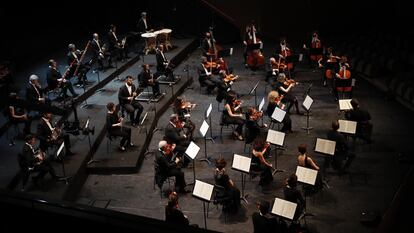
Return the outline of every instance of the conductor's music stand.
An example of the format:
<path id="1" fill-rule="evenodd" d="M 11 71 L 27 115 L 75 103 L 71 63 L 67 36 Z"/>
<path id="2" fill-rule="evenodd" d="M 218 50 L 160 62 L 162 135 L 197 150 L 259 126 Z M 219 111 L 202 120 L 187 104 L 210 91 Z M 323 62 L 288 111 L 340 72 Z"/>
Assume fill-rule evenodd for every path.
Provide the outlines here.
<path id="1" fill-rule="evenodd" d="M 59 178 L 59 181 L 64 181 L 66 185 L 67 184 L 69 183 L 69 179 L 73 178 L 70 176 L 66 176 L 64 161 L 65 153 L 63 149 L 64 149 L 65 146 L 63 141 L 62 143 L 59 147 L 56 153 L 56 158 L 61 161 L 62 167 L 62 173 L 63 177 Z"/>
<path id="2" fill-rule="evenodd" d="M 274 175 L 275 174 L 278 172 L 284 172 L 284 170 L 281 170 L 277 169 L 277 165 L 278 149 L 282 147 L 283 147 L 285 135 L 285 133 L 269 129 L 268 132 L 266 141 L 274 145 L 275 145 L 275 149 L 274 170 L 272 174 Z"/>
<path id="3" fill-rule="evenodd" d="M 207 152 L 207 139 L 206 134 L 209 128 L 209 127 L 208 123 L 204 120 L 199 130 L 199 131 L 201 135 L 204 139 L 205 154 L 204 158 L 201 158 L 200 161 L 206 161 L 210 166 L 212 162 L 210 161 L 211 157 L 208 157 Z"/>
<path id="4" fill-rule="evenodd" d="M 191 184 L 195 184 L 196 179 L 194 178 L 196 177 L 195 172 L 195 159 L 200 149 L 201 148 L 197 145 L 192 141 L 191 141 L 185 152 L 185 155 L 191 159 L 193 163 L 193 183 Z"/>
<path id="5" fill-rule="evenodd" d="M 202 202 L 203 200 L 203 205 L 204 221 L 205 229 L 207 229 L 207 216 L 206 203 L 212 202 L 211 201 L 211 199 L 214 188 L 214 185 L 209 184 L 198 180 L 196 180 L 195 183 L 192 195 L 196 198 L 201 200 Z"/>
<path id="6" fill-rule="evenodd" d="M 210 137 L 207 138 L 207 140 L 211 140 L 213 144 L 214 143 L 215 143 L 214 139 L 216 138 L 213 136 L 213 132 L 211 118 L 212 107 L 212 103 L 211 102 L 209 106 L 206 110 L 206 118 L 210 119 L 209 120 L 209 124 L 210 128 L 209 127 L 210 133 Z"/>
<path id="7" fill-rule="evenodd" d="M 234 154 L 233 159 L 232 165 L 232 169 L 233 169 L 240 172 L 241 174 L 241 182 L 242 190 L 241 195 L 241 200 L 245 201 L 246 204 L 248 204 L 247 198 L 246 200 L 247 195 L 244 194 L 245 186 L 245 174 L 249 174 L 250 172 L 251 162 L 251 158 L 243 156 L 236 154 Z"/>
<path id="8" fill-rule="evenodd" d="M 311 130 L 314 128 L 309 126 L 310 109 L 313 102 L 313 99 L 308 95 L 306 95 L 305 100 L 304 100 L 302 105 L 303 107 L 307 112 L 306 116 L 307 118 L 307 123 L 306 127 L 302 127 L 302 129 L 306 130 L 308 135 L 310 131 Z"/>

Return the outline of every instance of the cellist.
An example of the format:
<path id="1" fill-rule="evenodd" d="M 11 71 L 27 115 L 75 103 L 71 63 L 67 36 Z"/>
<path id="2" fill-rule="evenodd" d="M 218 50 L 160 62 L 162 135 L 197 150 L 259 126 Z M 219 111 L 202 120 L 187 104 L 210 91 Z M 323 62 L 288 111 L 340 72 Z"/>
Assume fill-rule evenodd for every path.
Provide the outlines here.
<path id="1" fill-rule="evenodd" d="M 311 66 L 320 60 L 323 56 L 322 44 L 317 31 L 314 31 L 312 34 L 312 38 L 311 40 L 309 53 L 310 57 L 310 61 Z M 305 43 L 303 46 L 304 49 L 307 49 L 307 47 Z"/>
<path id="2" fill-rule="evenodd" d="M 342 56 L 340 61 L 339 64 L 339 72 L 335 74 L 336 78 L 335 83 L 336 83 L 336 87 L 334 89 L 335 100 L 339 100 L 338 92 L 349 92 L 350 94 L 349 98 L 352 98 L 352 84 L 350 80 L 351 78 L 350 66 L 348 62 L 347 63 L 347 58 L 346 56 Z"/>

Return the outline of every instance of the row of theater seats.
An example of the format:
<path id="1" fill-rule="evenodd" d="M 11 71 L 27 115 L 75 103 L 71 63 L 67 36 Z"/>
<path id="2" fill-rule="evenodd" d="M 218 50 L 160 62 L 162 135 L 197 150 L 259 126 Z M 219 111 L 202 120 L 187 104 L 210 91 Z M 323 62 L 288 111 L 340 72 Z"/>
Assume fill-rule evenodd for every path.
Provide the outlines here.
<path id="1" fill-rule="evenodd" d="M 366 79 L 383 91 L 390 95 L 395 96 L 402 104 L 414 111 L 414 45 L 410 44 L 410 39 L 414 36 L 393 34 L 377 31 L 370 31 L 363 34 L 329 38 L 338 54 L 347 54 L 351 59 L 350 64 L 355 74 Z"/>

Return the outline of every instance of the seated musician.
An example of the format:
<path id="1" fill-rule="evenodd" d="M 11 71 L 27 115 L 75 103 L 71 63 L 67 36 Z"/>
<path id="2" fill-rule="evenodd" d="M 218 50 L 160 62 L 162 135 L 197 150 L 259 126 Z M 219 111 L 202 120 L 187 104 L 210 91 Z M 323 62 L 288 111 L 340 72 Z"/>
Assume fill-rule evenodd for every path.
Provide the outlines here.
<path id="1" fill-rule="evenodd" d="M 182 98 L 178 97 L 174 100 L 173 109 L 174 114 L 176 114 L 181 122 L 185 122 L 184 128 L 188 130 L 188 134 L 190 138 L 192 138 L 194 131 L 196 127 L 194 123 L 191 121 L 190 117 L 190 112 L 195 106 L 195 104 L 191 104 L 190 102 L 184 101 Z"/>
<path id="2" fill-rule="evenodd" d="M 134 84 L 133 85 L 133 80 L 132 76 L 127 76 L 125 81 L 125 85 L 122 85 L 119 90 L 118 95 L 119 104 L 126 110 L 130 117 L 131 125 L 136 128 L 140 121 L 140 117 L 142 113 L 144 108 L 143 107 L 135 98 L 137 95 L 137 90 Z M 136 109 L 137 111 L 136 116 L 135 113 Z"/>
<path id="3" fill-rule="evenodd" d="M 304 199 L 302 194 L 297 188 L 297 178 L 296 174 L 291 174 L 286 180 L 286 184 L 283 190 L 284 194 L 284 200 L 289 201 L 297 204 L 296 210 L 294 215 L 293 220 L 295 223 L 297 221 L 304 210 L 306 205 L 305 199 Z"/>
<path id="4" fill-rule="evenodd" d="M 269 184 L 273 181 L 272 168 L 272 164 L 267 161 L 265 157 L 268 157 L 270 153 L 270 143 L 266 142 L 265 143 L 263 139 L 257 138 L 253 143 L 253 148 L 251 158 L 252 158 L 251 163 L 251 170 L 254 171 L 259 171 L 261 172 L 259 184 L 261 186 L 265 186 Z"/>
<path id="5" fill-rule="evenodd" d="M 60 146 L 63 141 L 65 145 L 64 145 L 66 152 L 66 156 L 71 156 L 75 154 L 70 150 L 71 146 L 69 134 L 64 133 L 59 127 L 53 125 L 52 120 L 52 114 L 49 112 L 44 112 L 37 127 L 37 137 L 39 138 L 40 142 L 39 148 L 44 152 L 51 146 Z"/>
<path id="6" fill-rule="evenodd" d="M 373 128 L 373 124 L 370 122 L 371 118 L 371 116 L 369 112 L 360 108 L 359 100 L 355 99 L 351 100 L 352 109 L 346 112 L 345 115 L 346 119 L 352 121 L 357 121 L 356 136 L 364 140 L 368 143 L 372 143 L 373 141 L 371 138 Z"/>
<path id="7" fill-rule="evenodd" d="M 54 168 L 51 165 L 48 159 L 45 158 L 44 151 L 40 151 L 35 149 L 36 141 L 36 136 L 29 134 L 25 138 L 25 143 L 23 146 L 22 152 L 18 158 L 21 171 L 23 187 L 24 188 L 32 171 L 39 172 L 36 176 L 32 177 L 32 179 L 35 185 L 38 185 L 38 181 L 44 177 L 48 173 L 53 177 L 51 178 L 56 179 L 61 178 L 56 175 Z"/>
<path id="8" fill-rule="evenodd" d="M 118 112 L 117 114 L 115 103 L 109 102 L 106 107 L 108 111 L 106 117 L 106 121 L 107 133 L 111 136 L 118 136 L 122 137 L 120 143 L 119 148 L 121 151 L 125 151 L 127 146 L 133 147 L 134 145 L 131 141 L 131 129 L 123 126 L 123 118 L 118 116 Z"/>
<path id="9" fill-rule="evenodd" d="M 50 100 L 46 99 L 44 96 L 44 91 L 41 86 L 38 79 L 39 79 L 37 75 L 31 75 L 29 79 L 29 83 L 26 90 L 26 99 L 29 103 L 34 105 L 41 104 L 50 103 Z"/>
<path id="10" fill-rule="evenodd" d="M 76 85 L 80 86 L 89 84 L 88 83 L 87 77 L 86 75 L 89 71 L 91 67 L 89 63 L 84 64 L 83 65 L 81 60 L 82 56 L 86 51 L 83 51 L 77 50 L 75 44 L 69 44 L 68 46 L 68 50 L 67 57 L 68 61 L 67 64 L 72 67 L 71 68 L 69 77 L 77 76 L 78 81 L 77 81 Z M 88 49 L 87 47 L 86 50 Z M 74 73 L 77 72 L 76 74 Z"/>
<path id="11" fill-rule="evenodd" d="M 128 57 L 128 51 L 126 45 L 126 37 L 124 38 L 119 38 L 117 33 L 117 29 L 115 25 L 111 23 L 110 28 L 110 29 L 108 33 L 109 47 L 108 46 L 109 52 L 110 53 L 112 54 L 117 53 L 118 55 L 118 60 L 121 61 L 125 60 L 130 57 Z"/>
<path id="12" fill-rule="evenodd" d="M 99 36 L 97 33 L 93 33 L 93 38 L 91 42 L 91 45 L 93 53 L 93 58 L 95 62 L 97 61 L 99 65 L 99 69 L 105 71 L 105 69 L 110 68 L 114 68 L 112 65 L 112 59 L 111 55 L 107 50 L 107 49 L 100 39 L 99 40 Z M 108 62 L 108 66 L 106 67 L 104 67 L 104 61 L 106 61 Z"/>
<path id="13" fill-rule="evenodd" d="M 222 116 L 222 123 L 227 124 L 231 124 L 238 125 L 233 133 L 233 136 L 239 140 L 243 141 L 244 140 L 242 136 L 243 125 L 245 124 L 245 119 L 244 115 L 238 110 L 241 108 L 241 101 L 236 99 L 236 95 L 228 95 L 227 97 Z"/>
<path id="14" fill-rule="evenodd" d="M 333 47 L 328 47 L 328 48 L 325 53 L 318 61 L 319 66 L 320 68 L 324 67 L 324 71 L 322 74 L 323 87 L 324 86 L 328 85 L 327 84 L 328 79 L 332 81 L 334 76 L 332 75 L 337 72 L 338 68 L 338 60 L 341 58 L 335 55 L 334 56 L 334 51 Z"/>
<path id="15" fill-rule="evenodd" d="M 333 91 L 334 91 L 335 98 L 336 102 L 339 98 L 338 92 L 348 92 L 349 94 L 349 98 L 352 98 L 352 82 L 351 77 L 350 66 L 348 62 L 347 61 L 347 57 L 345 56 L 341 56 L 341 59 L 339 63 L 339 69 L 338 73 L 335 73 L 335 87 Z"/>
<path id="16" fill-rule="evenodd" d="M 138 76 L 139 86 L 141 88 L 147 88 L 145 87 L 150 86 L 152 87 L 152 91 L 154 96 L 158 96 L 160 94 L 159 87 L 159 83 L 158 81 L 151 72 L 149 64 L 143 64 L 142 66 L 142 70 Z"/>
<path id="17" fill-rule="evenodd" d="M 312 68 L 316 63 L 316 66 L 318 62 L 323 56 L 323 52 L 322 45 L 321 41 L 319 37 L 318 31 L 313 31 L 311 41 L 310 39 L 309 54 L 309 63 Z M 303 44 L 303 48 L 305 49 L 309 49 L 308 48 L 306 44 Z"/>
<path id="18" fill-rule="evenodd" d="M 26 107 L 25 107 L 23 102 L 17 94 L 13 92 L 9 94 L 8 109 L 8 117 L 11 124 L 15 124 L 24 123 L 24 127 L 23 131 L 24 135 L 31 134 L 31 127 L 32 119 L 27 113 Z"/>
<path id="19" fill-rule="evenodd" d="M 164 140 L 160 141 L 158 146 L 159 148 L 159 153 L 157 153 L 155 160 L 158 170 L 159 174 L 155 174 L 158 176 L 167 177 L 175 176 L 175 190 L 180 193 L 185 193 L 189 192 L 185 189 L 186 185 L 184 173 L 177 165 L 179 163 L 179 159 L 174 159 L 172 162 L 173 154 L 173 144 L 169 143 Z M 161 183 L 157 184 L 161 187 Z M 159 182 L 163 182 L 160 179 Z"/>
<path id="20" fill-rule="evenodd" d="M 63 77 L 62 75 L 58 69 L 56 60 L 50 59 L 48 63 L 49 63 L 49 66 L 46 74 L 46 78 L 48 86 L 47 88 L 49 91 L 61 87 L 62 89 L 63 98 L 67 98 L 67 91 L 69 90 L 71 93 L 73 98 L 77 97 L 78 95 L 74 90 L 72 84 L 69 79 L 68 74 L 70 68 L 68 68 L 67 73 L 66 71 Z"/>
<path id="21" fill-rule="evenodd" d="M 222 85 L 222 81 L 219 79 L 213 76 L 211 66 L 209 65 L 211 65 L 208 61 L 206 57 L 202 57 L 202 60 L 201 65 L 198 70 L 199 74 L 199 81 L 201 86 L 207 86 L 207 93 L 209 94 L 214 90 L 216 86 L 220 86 L 221 83 Z"/>
<path id="22" fill-rule="evenodd" d="M 184 154 L 191 141 L 190 134 L 189 132 L 185 132 L 183 129 L 186 123 L 180 120 L 180 118 L 176 114 L 170 115 L 170 119 L 168 123 L 165 128 L 165 140 L 169 143 L 176 144 L 175 151 L 178 152 L 178 156 L 183 157 L 183 163 L 184 161 L 183 167 L 186 167 L 190 161 L 189 160 L 189 159 L 184 156 Z"/>
<path id="23" fill-rule="evenodd" d="M 277 232 L 284 233 L 288 232 L 288 228 L 286 222 L 278 217 L 273 216 L 269 213 L 270 207 L 270 203 L 267 201 L 262 200 L 262 201 L 257 202 L 256 206 L 259 211 L 252 214 L 253 229 L 253 233 L 260 233 Z"/>
<path id="24" fill-rule="evenodd" d="M 294 105 L 296 110 L 296 114 L 302 115 L 302 114 L 299 109 L 298 102 L 297 98 L 293 95 L 290 92 L 293 87 L 297 84 L 293 79 L 287 79 L 285 74 L 281 73 L 280 73 L 276 83 L 274 84 L 274 88 L 277 92 L 278 90 L 279 95 L 283 95 L 283 102 L 287 103 L 288 105 L 286 112 L 289 113 L 292 106 Z"/>
<path id="25" fill-rule="evenodd" d="M 211 37 L 211 33 L 210 32 L 206 32 L 205 34 L 205 38 L 202 41 L 201 46 L 202 52 L 204 57 L 208 57 L 212 56 L 211 52 L 214 51 L 214 46 L 215 40 Z"/>
<path id="26" fill-rule="evenodd" d="M 283 95 L 278 95 L 280 94 L 276 91 L 270 91 L 268 95 L 268 105 L 266 110 L 266 114 L 271 118 L 272 115 L 276 107 L 277 107 L 283 110 L 286 110 L 286 105 L 282 103 Z M 292 133 L 292 122 L 290 117 L 290 113 L 286 112 L 286 114 L 282 122 L 283 123 L 283 127 L 281 129 L 282 132 L 288 133 Z"/>
<path id="27" fill-rule="evenodd" d="M 294 67 L 292 57 L 293 53 L 291 49 L 290 50 L 289 45 L 287 42 L 286 38 L 282 37 L 280 42 L 280 46 L 275 57 L 281 57 L 281 62 L 282 60 L 284 64 L 286 64 L 287 75 L 288 75 L 290 79 L 293 75 L 292 71 L 293 73 Z"/>
<path id="28" fill-rule="evenodd" d="M 259 136 L 261 131 L 260 132 L 261 127 L 258 124 L 258 120 L 263 116 L 263 112 L 262 111 L 258 111 L 253 107 L 249 107 L 247 111 L 246 118 L 246 124 L 245 141 L 247 144 L 251 143 Z"/>
<path id="29" fill-rule="evenodd" d="M 277 59 L 273 57 L 272 56 L 269 60 L 270 64 L 271 74 L 272 76 L 276 76 L 280 73 L 283 73 L 287 71 L 286 69 L 287 67 L 279 58 Z"/>
<path id="30" fill-rule="evenodd" d="M 300 166 L 311 169 L 319 171 L 321 169 L 320 168 L 317 164 L 308 154 L 307 149 L 307 145 L 305 144 L 301 144 L 298 146 L 298 150 L 299 154 L 297 158 L 298 164 Z M 306 185 L 303 187 L 307 189 L 307 191 L 317 191 L 314 189 L 318 189 L 322 187 L 322 178 L 320 174 L 319 172 L 314 186 L 313 187 Z"/>
<path id="31" fill-rule="evenodd" d="M 224 193 L 221 193 L 219 198 L 220 198 L 219 202 L 226 202 L 225 206 L 229 207 L 228 211 L 232 213 L 236 213 L 240 207 L 241 206 L 240 197 L 240 191 L 236 186 L 234 182 L 230 178 L 226 171 L 225 167 L 226 167 L 227 163 L 224 158 L 221 158 L 216 160 L 215 164 L 216 168 L 214 172 L 214 176 L 215 184 L 220 186 L 224 188 Z"/>
<path id="32" fill-rule="evenodd" d="M 351 153 L 349 153 L 349 147 L 346 139 L 344 135 L 339 132 L 338 133 L 339 126 L 339 122 L 337 121 L 333 121 L 332 124 L 332 128 L 327 134 L 327 139 L 336 142 L 335 151 L 334 155 L 332 158 L 332 164 L 333 168 L 342 172 L 349 167 L 351 163 L 355 156 Z M 326 164 L 325 167 L 329 167 L 329 164 Z M 345 163 L 344 165 L 344 161 L 346 161 Z M 324 161 L 327 162 L 329 161 Z"/>
<path id="33" fill-rule="evenodd" d="M 172 68 L 172 64 L 170 64 L 170 62 L 166 57 L 164 53 L 164 47 L 161 43 L 160 45 L 158 45 L 156 50 L 157 72 L 159 72 L 163 74 L 172 81 L 174 78 L 174 76 Z"/>
<path id="34" fill-rule="evenodd" d="M 166 206 L 165 207 L 165 221 L 168 223 L 174 224 L 176 226 L 187 226 L 189 225 L 189 221 L 187 216 L 183 214 L 183 213 L 180 209 L 178 201 L 178 196 L 176 192 L 171 192 L 168 197 L 168 202 Z"/>

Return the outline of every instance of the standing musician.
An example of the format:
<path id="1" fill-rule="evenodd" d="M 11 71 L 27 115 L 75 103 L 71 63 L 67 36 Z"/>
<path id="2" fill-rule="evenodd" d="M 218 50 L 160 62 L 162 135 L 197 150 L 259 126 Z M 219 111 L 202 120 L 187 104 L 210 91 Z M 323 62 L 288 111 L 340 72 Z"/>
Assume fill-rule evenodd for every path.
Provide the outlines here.
<path id="1" fill-rule="evenodd" d="M 131 141 L 131 129 L 123 126 L 123 118 L 118 116 L 118 112 L 116 110 L 115 104 L 111 102 L 110 101 L 107 105 L 107 110 L 108 110 L 106 118 L 106 122 L 107 132 L 110 137 L 113 136 L 118 136 L 122 137 L 120 143 L 119 150 L 124 151 L 126 150 L 125 146 L 128 146 L 133 147 L 134 145 Z"/>
<path id="2" fill-rule="evenodd" d="M 59 145 L 63 142 L 64 142 L 66 151 L 66 155 L 71 156 L 75 154 L 70 150 L 71 146 L 70 139 L 69 135 L 63 132 L 60 128 L 53 125 L 52 120 L 52 114 L 49 112 L 44 112 L 42 115 L 41 119 L 37 127 L 37 137 L 39 138 L 40 142 L 39 148 L 43 151 L 45 152 L 49 147 L 55 145 Z"/>
<path id="3" fill-rule="evenodd" d="M 316 62 L 317 62 L 323 57 L 323 53 L 322 44 L 317 31 L 315 31 L 312 33 L 312 37 L 310 42 L 309 57 L 310 58 L 309 62 L 312 67 Z M 303 48 L 306 49 L 308 49 L 306 45 L 307 44 L 303 44 Z"/>
<path id="4" fill-rule="evenodd" d="M 122 38 L 122 39 L 118 37 L 116 27 L 114 24 L 110 24 L 110 29 L 108 33 L 109 45 L 109 53 L 113 54 L 114 52 L 118 53 L 118 60 L 124 60 L 128 58 L 128 53 L 126 45 L 126 41 L 127 39 L 126 37 Z"/>
<path id="5" fill-rule="evenodd" d="M 187 129 L 189 137 L 192 138 L 194 131 L 196 127 L 194 123 L 191 121 L 190 116 L 191 118 L 190 113 L 192 109 L 197 105 L 187 101 L 179 97 L 177 97 L 174 102 L 173 107 L 173 111 L 175 115 L 176 113 L 181 122 L 185 122 L 185 124 L 183 127 Z"/>
<path id="6" fill-rule="evenodd" d="M 158 96 L 160 94 L 159 87 L 159 83 L 157 79 L 155 79 L 153 74 L 151 73 L 149 64 L 143 64 L 142 66 L 142 70 L 138 76 L 139 87 L 142 88 L 146 88 L 144 87 L 150 86 L 152 87 L 152 91 L 154 96 Z"/>
<path id="7" fill-rule="evenodd" d="M 183 129 L 185 125 L 185 122 L 181 121 L 177 114 L 170 115 L 170 119 L 168 123 L 165 128 L 165 139 L 168 143 L 177 145 L 176 146 L 174 151 L 178 152 L 178 156 L 184 156 L 184 154 L 191 141 L 191 136 L 189 132 L 185 132 Z M 184 162 L 183 167 L 187 167 L 186 166 L 189 162 L 189 161 L 185 156 L 184 158 Z"/>
<path id="8" fill-rule="evenodd" d="M 72 84 L 69 79 L 68 74 L 71 68 L 72 67 L 69 67 L 63 77 L 57 67 L 57 63 L 55 60 L 51 59 L 48 61 L 49 65 L 46 75 L 46 79 L 48 84 L 48 90 L 53 90 L 59 87 L 63 88 L 62 89 L 63 98 L 67 98 L 67 90 L 69 90 L 74 98 L 78 96 L 78 95 L 74 90 Z"/>
<path id="9" fill-rule="evenodd" d="M 263 47 L 263 43 L 257 36 L 258 32 L 255 26 L 255 22 L 253 19 L 250 24 L 246 26 L 246 29 L 243 43 L 245 46 L 244 54 L 244 59 L 245 67 L 257 68 L 258 67 L 264 65 L 264 57 L 261 52 L 261 51 Z M 253 44 L 260 44 L 259 46 L 259 50 L 255 49 L 251 49 L 247 46 L 251 45 L 255 45 Z"/>
<path id="10" fill-rule="evenodd" d="M 81 59 L 83 54 L 83 57 L 85 53 L 89 46 L 89 42 L 88 45 L 85 49 L 84 51 L 77 50 L 75 44 L 69 44 L 68 47 L 68 54 L 67 52 L 68 63 L 67 63 L 70 67 L 73 63 L 73 65 L 70 71 L 70 76 L 68 77 L 72 77 L 76 75 L 79 81 L 75 84 L 80 86 L 83 85 L 87 85 L 88 83 L 86 74 L 90 69 L 91 68 L 89 63 L 82 64 L 82 63 Z M 75 74 L 76 70 L 78 72 Z"/>
<path id="11" fill-rule="evenodd" d="M 242 102 L 236 98 L 236 94 L 231 94 L 227 96 L 222 116 L 222 123 L 227 124 L 231 124 L 238 125 L 233 133 L 233 136 L 239 140 L 242 141 L 244 140 L 242 134 L 243 126 L 245 123 L 244 115 L 239 111 L 241 107 Z"/>
<path id="12" fill-rule="evenodd" d="M 141 15 L 141 17 L 139 21 L 138 20 L 137 29 L 140 34 L 141 34 L 151 31 L 150 26 L 148 23 L 147 18 L 147 14 L 146 12 L 142 12 Z"/>
<path id="13" fill-rule="evenodd" d="M 278 92 L 273 90 L 274 91 L 269 92 L 268 97 L 268 105 L 266 110 L 266 114 L 268 115 L 271 120 L 271 116 L 272 116 L 275 109 L 277 107 L 283 110 L 286 110 L 286 105 L 282 103 L 283 98 L 284 96 L 279 94 Z M 292 133 L 292 123 L 289 112 L 286 112 L 286 114 L 282 122 L 283 123 L 283 127 L 281 129 L 282 132 L 288 133 Z"/>
<path id="14" fill-rule="evenodd" d="M 104 70 L 104 62 L 106 59 L 108 63 L 108 67 L 105 68 L 113 68 L 112 63 L 112 59 L 111 55 L 107 50 L 106 46 L 103 44 L 99 38 L 99 36 L 96 32 L 95 34 L 94 32 L 93 37 L 91 44 L 93 51 L 94 56 L 93 56 L 95 61 L 98 61 L 99 67 L 100 70 Z"/>
<path id="15" fill-rule="evenodd" d="M 286 112 L 289 113 L 292 106 L 294 105 L 296 109 L 296 113 L 300 115 L 302 114 L 299 109 L 298 102 L 297 98 L 295 96 L 290 93 L 291 89 L 297 85 L 296 81 L 292 79 L 287 79 L 285 74 L 284 73 L 280 73 L 277 81 L 275 85 L 274 84 L 274 89 L 279 92 L 279 95 L 283 95 L 284 97 L 283 99 L 285 103 L 288 103 L 288 108 L 287 106 Z"/>
<path id="16" fill-rule="evenodd" d="M 173 70 L 172 69 L 173 65 L 170 62 L 166 57 L 164 53 L 164 46 L 161 44 L 157 46 L 156 52 L 157 70 L 158 72 L 162 73 L 167 77 L 173 80 L 174 78 Z"/>
<path id="17" fill-rule="evenodd" d="M 118 99 L 121 106 L 121 107 L 125 109 L 130 116 L 130 120 L 133 127 L 137 127 L 137 125 L 139 125 L 140 116 L 143 111 L 143 106 L 134 98 L 138 95 L 137 90 L 134 84 L 133 85 L 133 80 L 132 76 L 127 76 L 126 78 L 125 85 L 122 85 L 119 90 L 118 95 Z M 136 116 L 135 114 L 135 110 L 137 110 Z"/>

